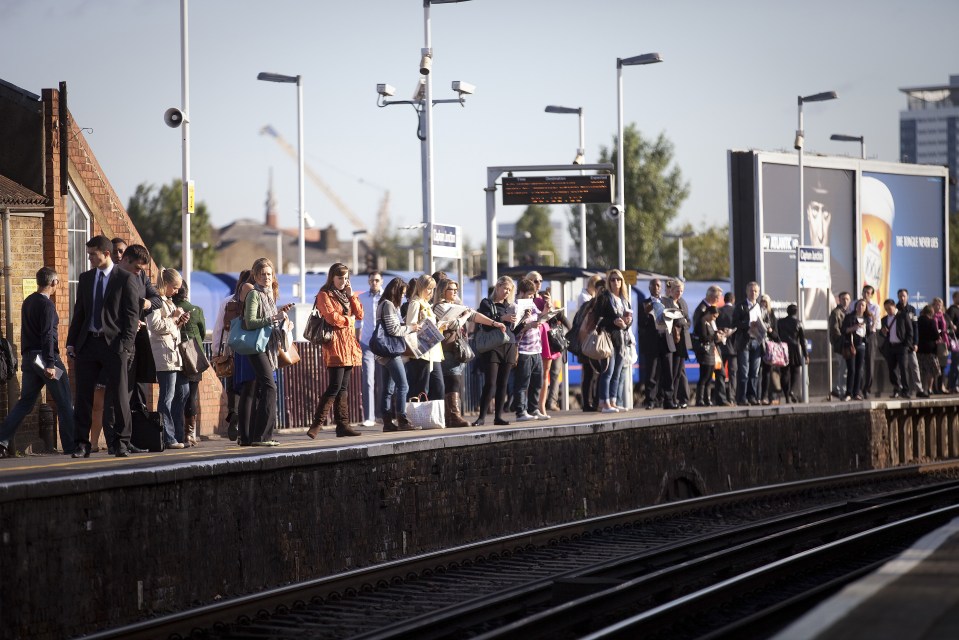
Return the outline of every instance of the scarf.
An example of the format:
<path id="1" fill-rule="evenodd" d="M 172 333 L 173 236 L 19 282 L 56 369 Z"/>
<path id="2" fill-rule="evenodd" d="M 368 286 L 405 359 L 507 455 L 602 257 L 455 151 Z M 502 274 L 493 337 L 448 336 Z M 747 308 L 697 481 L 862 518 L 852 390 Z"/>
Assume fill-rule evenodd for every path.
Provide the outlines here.
<path id="1" fill-rule="evenodd" d="M 343 315 L 348 316 L 350 315 L 350 297 L 346 295 L 344 291 L 336 289 L 332 287 L 328 291 L 328 295 L 342 306 L 343 310 Z"/>

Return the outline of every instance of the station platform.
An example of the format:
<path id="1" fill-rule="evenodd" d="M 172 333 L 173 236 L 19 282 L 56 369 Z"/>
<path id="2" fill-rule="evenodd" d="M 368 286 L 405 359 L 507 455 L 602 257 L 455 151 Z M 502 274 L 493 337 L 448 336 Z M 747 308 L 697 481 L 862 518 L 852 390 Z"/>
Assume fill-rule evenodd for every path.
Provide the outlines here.
<path id="1" fill-rule="evenodd" d="M 873 573 L 853 583 L 809 612 L 776 636 L 776 640 L 845 640 L 893 638 L 897 640 L 953 640 L 959 637 L 959 517 L 945 526 L 921 538 L 909 549 Z"/>
<path id="2" fill-rule="evenodd" d="M 664 411 L 639 409 L 615 414 L 559 412 L 551 420 L 450 429 L 382 433 L 382 427 L 360 428 L 360 437 L 337 438 L 331 429 L 312 441 L 302 429 L 277 431 L 278 447 L 240 447 L 227 439 L 210 439 L 193 448 L 117 458 L 100 451 L 83 460 L 49 454 L 0 460 L 0 597 L 9 631 L 45 638 L 69 637 L 272 587 L 564 522 L 688 498 L 765 485 L 914 463 L 959 458 L 959 396 L 924 400 L 879 400 Z"/>

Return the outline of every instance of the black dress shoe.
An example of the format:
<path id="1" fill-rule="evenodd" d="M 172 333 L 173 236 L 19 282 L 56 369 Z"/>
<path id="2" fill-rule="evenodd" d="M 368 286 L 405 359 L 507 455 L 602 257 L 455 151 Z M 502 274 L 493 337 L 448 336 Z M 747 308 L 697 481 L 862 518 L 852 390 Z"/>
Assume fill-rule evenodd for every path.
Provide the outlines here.
<path id="1" fill-rule="evenodd" d="M 115 457 L 122 458 L 129 457 L 130 453 L 128 450 L 124 449 L 118 449 L 115 454 Z"/>
<path id="2" fill-rule="evenodd" d="M 510 422 L 501 418 L 495 418 L 494 421 L 494 425 L 502 426 L 506 426 L 510 424 Z"/>
<path id="3" fill-rule="evenodd" d="M 665 410 L 675 410 L 679 408 L 674 402 L 667 400 L 663 402 L 663 407 L 661 407 Z"/>
<path id="4" fill-rule="evenodd" d="M 91 445 L 88 443 L 78 443 L 77 448 L 72 455 L 73 458 L 89 458 L 90 454 Z"/>
<path id="5" fill-rule="evenodd" d="M 5 458 L 9 457 L 8 450 L 4 445 L 0 445 L 0 458 Z"/>
<path id="6" fill-rule="evenodd" d="M 130 453 L 144 453 L 148 451 L 148 449 L 144 449 L 137 447 L 134 445 L 130 444 L 126 450 Z"/>
<path id="7" fill-rule="evenodd" d="M 471 426 L 484 426 L 485 424 L 485 419 L 481 417 L 473 421 Z"/>

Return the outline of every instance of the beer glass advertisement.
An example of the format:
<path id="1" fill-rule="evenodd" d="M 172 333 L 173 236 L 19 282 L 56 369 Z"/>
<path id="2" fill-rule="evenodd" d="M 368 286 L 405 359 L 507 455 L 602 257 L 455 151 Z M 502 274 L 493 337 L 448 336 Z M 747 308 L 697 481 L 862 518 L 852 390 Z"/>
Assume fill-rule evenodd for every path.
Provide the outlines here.
<path id="1" fill-rule="evenodd" d="M 862 270 L 861 275 L 863 284 L 871 284 L 876 290 L 876 300 L 880 302 L 888 298 L 896 298 L 897 291 L 904 288 L 910 292 L 910 302 L 918 308 L 931 302 L 933 297 L 943 297 L 945 292 L 945 266 L 944 189 L 943 178 L 937 177 L 868 172 L 863 171 L 860 187 L 860 198 Z"/>
<path id="2" fill-rule="evenodd" d="M 800 225 L 797 210 L 798 175 L 796 166 L 763 163 L 762 168 L 762 290 L 770 295 L 778 317 L 783 317 L 786 305 L 797 302 L 797 267 L 795 255 L 797 245 L 830 247 L 830 273 L 833 291 L 853 290 L 855 281 L 855 224 L 854 189 L 855 173 L 851 170 L 804 167 L 803 238 L 799 238 Z M 825 329 L 831 306 L 826 289 L 804 289 L 802 319 L 807 329 Z"/>

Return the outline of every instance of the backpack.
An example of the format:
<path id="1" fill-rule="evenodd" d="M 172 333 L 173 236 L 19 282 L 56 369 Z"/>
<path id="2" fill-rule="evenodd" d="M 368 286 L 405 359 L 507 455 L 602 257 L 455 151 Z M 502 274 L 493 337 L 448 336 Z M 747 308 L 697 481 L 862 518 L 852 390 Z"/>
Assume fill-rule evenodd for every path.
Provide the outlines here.
<path id="1" fill-rule="evenodd" d="M 571 329 L 565 335 L 568 345 L 567 350 L 577 356 L 582 358 L 582 337 L 588 336 L 595 326 L 596 322 L 594 315 L 592 312 L 595 305 L 595 298 L 586 302 L 579 308 L 574 316 Z"/>
<path id="2" fill-rule="evenodd" d="M 14 377 L 19 366 L 19 360 L 9 341 L 5 338 L 0 337 L 0 381 L 4 382 L 8 381 Z"/>

